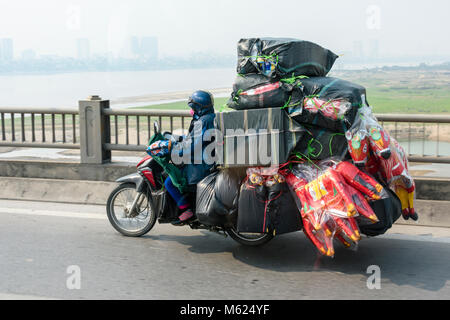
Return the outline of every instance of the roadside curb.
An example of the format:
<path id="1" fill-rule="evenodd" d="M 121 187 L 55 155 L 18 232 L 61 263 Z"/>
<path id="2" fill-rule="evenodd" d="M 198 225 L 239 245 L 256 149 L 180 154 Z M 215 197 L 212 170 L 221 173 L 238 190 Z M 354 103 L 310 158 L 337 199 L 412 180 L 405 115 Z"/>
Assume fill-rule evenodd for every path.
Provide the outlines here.
<path id="1" fill-rule="evenodd" d="M 444 201 L 422 200 L 416 200 L 415 205 L 415 209 L 417 210 L 419 217 L 419 221 L 416 222 L 411 220 L 406 221 L 401 216 L 396 223 L 406 225 L 410 225 L 415 226 L 415 225 L 435 227 L 450 227 L 450 201 Z"/>
<path id="2" fill-rule="evenodd" d="M 1 177 L 0 182 L 0 199 L 11 200 L 20 200 L 43 201 L 69 203 L 90 204 L 105 205 L 110 192 L 119 184 L 113 182 L 78 180 L 49 179 L 25 178 Z"/>
<path id="3" fill-rule="evenodd" d="M 11 200 L 18 200 L 41 201 L 84 204 L 106 205 L 107 199 L 112 190 L 119 184 L 115 182 L 80 180 L 50 179 L 10 177 L 1 177 L 0 182 L 0 199 Z M 450 227 L 450 201 L 441 201 L 424 199 L 416 200 L 416 208 L 419 214 L 419 222 L 406 221 L 401 218 L 397 221 L 398 224 L 428 226 L 439 227 Z M 429 180 L 423 180 L 423 188 L 433 189 Z M 449 180 L 443 180 L 440 182 L 449 184 Z"/>

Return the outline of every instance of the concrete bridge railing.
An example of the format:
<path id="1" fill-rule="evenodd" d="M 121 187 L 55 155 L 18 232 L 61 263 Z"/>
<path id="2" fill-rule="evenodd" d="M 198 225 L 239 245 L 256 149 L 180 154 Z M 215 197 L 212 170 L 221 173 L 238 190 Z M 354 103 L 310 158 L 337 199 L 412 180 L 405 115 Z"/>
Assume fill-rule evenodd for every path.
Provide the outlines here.
<path id="1" fill-rule="evenodd" d="M 111 109 L 109 100 L 103 100 L 97 96 L 92 96 L 87 99 L 79 101 L 79 108 L 40 109 L 32 108 L 0 108 L 0 122 L 1 126 L 0 147 L 22 147 L 76 149 L 80 149 L 80 162 L 88 164 L 99 164 L 111 162 L 111 150 L 134 151 L 144 151 L 152 132 L 152 121 L 159 121 L 162 130 L 171 131 L 178 129 L 185 129 L 189 126 L 190 116 L 188 110 L 149 110 L 127 109 Z M 450 116 L 446 115 L 398 114 L 376 114 L 378 119 L 403 146 L 407 152 L 410 161 L 417 162 L 450 163 L 450 148 L 445 144 L 450 144 Z"/>

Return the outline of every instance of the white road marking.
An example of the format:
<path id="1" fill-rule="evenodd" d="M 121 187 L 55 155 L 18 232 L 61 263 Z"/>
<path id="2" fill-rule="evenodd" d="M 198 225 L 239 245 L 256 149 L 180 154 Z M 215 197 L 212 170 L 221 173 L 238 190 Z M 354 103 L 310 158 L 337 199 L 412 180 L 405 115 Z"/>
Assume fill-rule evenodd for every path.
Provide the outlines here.
<path id="1" fill-rule="evenodd" d="M 10 208 L 0 208 L 0 214 L 18 214 L 22 215 L 43 216 L 63 217 L 72 218 L 95 219 L 103 220 L 107 219 L 106 214 L 94 213 L 90 213 L 68 212 L 59 211 L 41 210 L 30 209 Z"/>

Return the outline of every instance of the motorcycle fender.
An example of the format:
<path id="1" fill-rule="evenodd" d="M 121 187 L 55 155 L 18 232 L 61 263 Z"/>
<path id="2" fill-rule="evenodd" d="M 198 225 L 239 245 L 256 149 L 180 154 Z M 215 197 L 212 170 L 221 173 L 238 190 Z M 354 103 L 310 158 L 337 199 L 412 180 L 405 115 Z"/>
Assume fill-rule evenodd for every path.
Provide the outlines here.
<path id="1" fill-rule="evenodd" d="M 123 183 L 132 183 L 136 185 L 136 189 L 138 192 L 141 191 L 142 187 L 144 183 L 144 179 L 138 173 L 134 173 L 120 178 L 116 180 L 116 182 Z"/>

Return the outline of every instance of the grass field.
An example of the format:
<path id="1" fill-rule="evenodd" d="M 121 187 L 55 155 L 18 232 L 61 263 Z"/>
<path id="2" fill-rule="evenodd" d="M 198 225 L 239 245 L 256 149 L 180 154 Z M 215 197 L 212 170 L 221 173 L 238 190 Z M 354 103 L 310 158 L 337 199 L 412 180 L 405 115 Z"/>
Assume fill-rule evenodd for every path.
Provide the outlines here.
<path id="1" fill-rule="evenodd" d="M 391 71 L 351 71 L 335 73 L 334 76 L 365 86 L 367 90 L 367 98 L 376 113 L 450 113 L 450 72 L 447 70 L 438 71 L 416 70 L 393 70 Z"/>
<path id="2" fill-rule="evenodd" d="M 439 71 L 415 70 L 373 71 L 347 71 L 335 72 L 329 75 L 337 77 L 365 86 L 367 90 L 367 97 L 370 104 L 376 113 L 450 113 L 450 72 L 446 70 Z M 160 104 L 140 108 L 151 109 L 183 109 L 187 108 L 186 102 L 176 102 L 174 103 Z M 227 98 L 215 98 L 216 111 L 229 99 Z"/>

